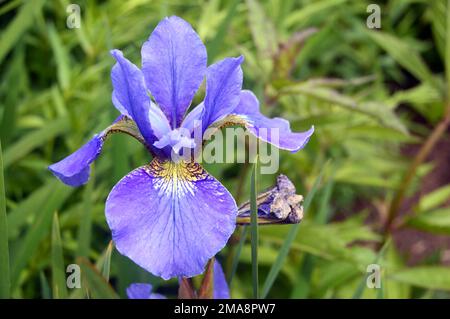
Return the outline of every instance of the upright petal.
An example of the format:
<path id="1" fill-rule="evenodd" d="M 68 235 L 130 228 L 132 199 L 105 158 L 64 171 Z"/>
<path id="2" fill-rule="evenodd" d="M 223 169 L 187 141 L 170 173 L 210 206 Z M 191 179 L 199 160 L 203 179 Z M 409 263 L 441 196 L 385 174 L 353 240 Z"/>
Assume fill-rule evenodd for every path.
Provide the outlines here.
<path id="1" fill-rule="evenodd" d="M 220 264 L 216 259 L 214 262 L 214 277 L 213 298 L 216 299 L 229 299 L 230 297 L 230 293 L 228 285 L 222 268 Z"/>
<path id="2" fill-rule="evenodd" d="M 105 210 L 107 221 L 112 232 L 113 239 L 119 252 L 127 256 L 140 266 L 157 276 L 167 279 L 178 276 L 190 277 L 202 273 L 208 260 L 223 248 L 234 230 L 237 211 L 236 202 L 223 185 L 210 175 L 197 163 L 176 163 L 155 158 L 149 165 L 138 168 L 123 178 L 112 190 L 108 197 Z"/>
<path id="3" fill-rule="evenodd" d="M 126 292 L 129 299 L 166 299 L 166 297 L 160 294 L 156 293 L 152 293 L 152 289 L 153 289 L 152 285 L 143 283 L 133 283 L 127 288 Z"/>
<path id="4" fill-rule="evenodd" d="M 192 28 L 190 24 L 178 17 L 172 16 L 161 21 L 154 30 L 148 40 L 144 44 L 141 51 L 142 57 L 143 71 L 146 83 L 156 101 L 168 118 L 173 128 L 178 127 L 197 90 L 202 83 L 206 68 L 207 62 L 207 56 L 206 49 L 198 35 Z"/>
<path id="5" fill-rule="evenodd" d="M 204 103 L 204 110 L 202 116 L 202 120 L 203 130 L 205 130 L 209 125 L 232 112 L 239 102 L 239 97 L 242 86 L 243 78 L 242 70 L 240 66 L 243 60 L 242 56 L 235 58 L 226 58 L 208 67 L 206 77 L 206 93 Z"/>
<path id="6" fill-rule="evenodd" d="M 198 105 L 192 110 L 190 111 L 184 119 L 181 125 L 182 128 L 186 128 L 187 129 L 191 132 L 193 131 L 196 124 L 197 124 L 196 121 L 200 121 L 198 123 L 199 126 L 201 120 L 204 108 L 204 104 L 203 102 Z"/>
<path id="7" fill-rule="evenodd" d="M 86 183 L 88 181 L 90 172 L 90 165 L 101 153 L 104 141 L 109 134 L 115 132 L 122 132 L 133 136 L 141 142 L 145 144 L 145 141 L 138 131 L 133 121 L 122 115 L 112 123 L 113 124 L 99 134 L 97 134 L 89 141 L 76 151 L 62 160 L 49 166 L 48 169 L 59 179 L 64 183 L 70 186 L 76 187 Z"/>
<path id="8" fill-rule="evenodd" d="M 240 101 L 238 105 L 232 113 L 229 119 L 223 121 L 236 122 L 236 124 L 243 124 L 255 136 L 264 141 L 272 144 L 279 148 L 295 152 L 301 149 L 306 145 L 314 131 L 313 125 L 308 131 L 302 132 L 292 132 L 288 121 L 281 118 L 269 118 L 260 113 L 258 100 L 252 92 L 247 90 L 243 90 L 240 95 Z"/>
<path id="9" fill-rule="evenodd" d="M 117 62 L 112 69 L 111 75 L 113 86 L 113 102 L 118 110 L 131 117 L 136 123 L 139 129 L 149 145 L 152 145 L 157 138 L 156 133 L 163 131 L 161 135 L 165 134 L 169 127 L 167 120 L 160 110 L 158 110 L 156 105 L 151 105 L 150 97 L 147 95 L 147 91 L 141 70 L 124 57 L 121 51 L 112 49 L 111 53 Z"/>

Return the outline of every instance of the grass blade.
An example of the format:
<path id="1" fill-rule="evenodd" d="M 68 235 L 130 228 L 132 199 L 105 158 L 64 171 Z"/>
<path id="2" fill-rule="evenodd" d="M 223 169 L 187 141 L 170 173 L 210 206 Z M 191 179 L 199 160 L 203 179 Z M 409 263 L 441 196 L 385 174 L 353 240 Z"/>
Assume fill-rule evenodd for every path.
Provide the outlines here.
<path id="1" fill-rule="evenodd" d="M 49 234 L 52 222 L 53 213 L 63 204 L 68 196 L 73 192 L 73 188 L 63 185 L 60 182 L 49 196 L 44 206 L 38 211 L 34 211 L 36 218 L 27 231 L 25 236 L 21 241 L 15 251 L 17 252 L 12 260 L 12 268 L 11 279 L 13 288 L 18 282 L 21 271 L 25 268 L 28 262 L 35 254 L 42 240 Z"/>
<path id="2" fill-rule="evenodd" d="M 297 235 L 299 229 L 300 223 L 292 226 L 287 236 L 280 249 L 280 251 L 274 264 L 273 264 L 265 281 L 261 297 L 266 298 L 286 259 L 288 255 L 291 246 Z M 310 204 L 321 182 L 325 170 L 324 168 L 328 165 L 325 165 L 317 178 L 314 183 L 304 202 L 304 212 L 307 212 Z"/>
<path id="3" fill-rule="evenodd" d="M 91 166 L 91 177 L 84 191 L 83 196 L 83 200 L 81 218 L 79 227 L 78 232 L 78 247 L 77 256 L 81 257 L 88 257 L 89 255 L 91 239 L 92 231 L 92 197 L 93 189 L 95 182 L 95 176 L 94 163 Z"/>
<path id="4" fill-rule="evenodd" d="M 450 92 L 450 0 L 448 0 L 447 3 L 446 24 L 447 24 L 446 29 L 446 40 L 445 59 L 446 80 L 447 82 L 447 92 Z"/>
<path id="5" fill-rule="evenodd" d="M 258 280 L 259 282 L 258 273 L 258 238 L 257 205 L 256 199 L 257 197 L 257 191 L 256 187 L 257 183 L 258 158 L 257 156 L 253 167 L 251 179 L 250 204 L 251 208 L 251 244 L 252 266 L 252 276 L 253 294 L 253 298 L 258 299 L 259 297 L 259 287 Z"/>
<path id="6" fill-rule="evenodd" d="M 77 258 L 77 263 L 81 266 L 82 272 L 82 286 L 87 288 L 89 292 L 89 297 L 96 299 L 98 298 L 103 299 L 118 299 L 118 296 L 114 290 L 105 279 L 95 266 L 91 264 L 88 260 L 83 257 Z"/>
<path id="7" fill-rule="evenodd" d="M 67 293 L 65 276 L 65 272 L 63 252 L 60 231 L 59 221 L 57 213 L 54 213 L 53 217 L 52 234 L 52 249 L 51 247 L 52 255 L 52 290 L 54 299 L 62 299 L 67 298 Z"/>
<path id="8" fill-rule="evenodd" d="M 352 298 L 355 299 L 360 299 L 362 296 L 367 286 L 367 279 L 370 274 L 371 273 L 367 273 L 363 278 L 359 284 Z M 378 264 L 380 260 L 384 255 L 390 243 L 390 240 L 387 240 L 378 253 L 373 263 L 374 264 Z M 384 293 L 383 291 L 379 291 L 377 295 L 378 298 L 382 298 L 382 297 Z M 384 288 L 380 288 L 380 290 L 382 289 Z"/>
<path id="9" fill-rule="evenodd" d="M 114 246 L 112 241 L 109 242 L 111 243 L 109 243 L 103 259 L 102 269 L 102 274 L 106 281 L 109 282 L 110 275 L 111 257 L 113 249 Z"/>
<path id="10" fill-rule="evenodd" d="M 51 299 L 51 292 L 48 281 L 43 271 L 41 271 L 39 275 L 40 279 L 41 294 L 41 298 L 44 299 Z"/>
<path id="11" fill-rule="evenodd" d="M 9 256 L 8 233 L 8 228 L 6 210 L 6 200 L 4 179 L 2 154 L 1 141 L 0 142 L 0 299 L 4 299 L 9 298 L 10 294 L 10 277 Z"/>
<path id="12" fill-rule="evenodd" d="M 243 226 L 240 239 L 237 247 L 231 268 L 231 270 L 228 282 L 230 286 L 232 282 L 232 281 L 237 270 L 242 249 L 246 239 L 248 231 L 248 227 L 247 226 Z"/>

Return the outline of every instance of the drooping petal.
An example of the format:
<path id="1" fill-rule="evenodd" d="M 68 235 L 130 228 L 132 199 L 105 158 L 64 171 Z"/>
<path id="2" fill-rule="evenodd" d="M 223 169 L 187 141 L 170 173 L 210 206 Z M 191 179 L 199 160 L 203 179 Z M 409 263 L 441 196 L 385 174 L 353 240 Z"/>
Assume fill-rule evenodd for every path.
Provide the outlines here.
<path id="1" fill-rule="evenodd" d="M 240 95 L 240 101 L 238 105 L 232 113 L 229 119 L 223 121 L 236 122 L 236 124 L 243 124 L 255 136 L 264 141 L 272 144 L 281 149 L 287 150 L 295 152 L 301 149 L 306 145 L 314 131 L 313 125 L 308 131 L 302 132 L 292 132 L 288 121 L 281 118 L 269 118 L 260 113 L 258 100 L 252 92 L 247 90 L 243 90 Z"/>
<path id="2" fill-rule="evenodd" d="M 222 268 L 220 264 L 217 260 L 215 260 L 214 265 L 214 275 L 213 298 L 216 299 L 228 299 L 230 298 L 230 294 L 228 285 Z"/>
<path id="3" fill-rule="evenodd" d="M 178 276 L 190 277 L 202 273 L 208 260 L 223 248 L 234 230 L 237 211 L 236 202 L 223 185 L 205 171 L 199 164 L 182 162 L 176 163 L 155 158 L 149 165 L 138 168 L 123 178 L 112 190 L 108 197 L 105 210 L 107 221 L 112 232 L 113 239 L 119 252 L 127 256 L 140 266 L 157 276 L 167 279 Z"/>
<path id="4" fill-rule="evenodd" d="M 113 86 L 113 102 L 118 110 L 130 116 L 136 123 L 139 129 L 150 146 L 158 138 L 157 134 L 164 135 L 169 128 L 168 122 L 162 112 L 158 109 L 156 105 L 152 104 L 150 98 L 147 94 L 144 78 L 141 70 L 123 56 L 122 52 L 118 50 L 112 50 L 111 55 L 115 58 L 117 62 L 112 69 L 111 75 Z"/>
<path id="5" fill-rule="evenodd" d="M 243 61 L 243 57 L 241 56 L 237 58 L 226 58 L 208 67 L 206 77 L 206 93 L 204 103 L 204 110 L 202 115 L 202 119 L 203 131 L 211 124 L 221 118 L 231 113 L 239 103 L 239 98 L 242 86 L 243 78 L 242 70 L 240 66 Z"/>
<path id="6" fill-rule="evenodd" d="M 70 186 L 76 187 L 84 184 L 88 181 L 90 173 L 90 164 L 98 157 L 101 152 L 103 144 L 102 134 L 96 134 L 93 138 L 79 149 L 67 157 L 60 161 L 49 166 L 48 169 L 59 179 L 64 183 Z"/>
<path id="7" fill-rule="evenodd" d="M 153 288 L 151 284 L 139 283 L 133 283 L 127 288 L 126 292 L 129 299 L 167 299 L 166 297 L 160 294 L 156 293 L 152 293 L 152 288 Z"/>
<path id="8" fill-rule="evenodd" d="M 207 56 L 206 49 L 198 35 L 192 28 L 190 24 L 178 17 L 172 16 L 161 21 L 154 30 L 148 40 L 144 44 L 141 51 L 142 57 L 143 72 L 147 86 L 158 104 L 166 115 L 170 122 L 173 128 L 178 127 L 195 94 L 202 82 L 206 70 L 207 60 Z"/>
<path id="9" fill-rule="evenodd" d="M 100 154 L 105 140 L 108 135 L 113 132 L 122 132 L 132 136 L 139 140 L 140 142 L 145 144 L 145 141 L 137 129 L 133 121 L 122 115 L 113 122 L 114 123 L 102 132 L 96 135 L 79 149 L 62 160 L 49 166 L 48 169 L 59 179 L 64 183 L 70 186 L 76 187 L 84 184 L 88 181 L 90 172 L 90 165 Z"/>

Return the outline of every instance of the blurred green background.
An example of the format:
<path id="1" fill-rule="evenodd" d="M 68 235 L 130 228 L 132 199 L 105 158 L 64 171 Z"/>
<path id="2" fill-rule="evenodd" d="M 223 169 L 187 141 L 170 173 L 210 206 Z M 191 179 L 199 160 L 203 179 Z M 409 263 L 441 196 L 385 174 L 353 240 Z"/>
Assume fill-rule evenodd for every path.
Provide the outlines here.
<path id="1" fill-rule="evenodd" d="M 111 102 L 110 68 L 114 64 L 108 50 L 120 48 L 130 60 L 140 66 L 140 47 L 163 16 L 177 15 L 191 23 L 208 48 L 208 65 L 226 56 L 244 55 L 244 88 L 253 90 L 261 100 L 263 114 L 288 118 L 294 130 L 304 130 L 315 124 L 316 131 L 306 148 L 295 154 L 281 152 L 280 171 L 291 178 L 300 194 L 307 196 L 321 173 L 314 195 L 283 264 L 277 261 L 281 246 L 293 226 L 260 226 L 259 263 L 261 289 L 271 298 L 425 298 L 450 296 L 450 145 L 449 134 L 450 110 L 448 101 L 450 50 L 450 10 L 446 1 L 406 0 L 367 1 L 323 0 L 258 0 L 77 1 L 81 9 L 81 28 L 70 29 L 66 26 L 68 1 L 14 1 L 0 2 L 0 126 L 4 179 L 0 177 L 0 289 L 6 297 L 10 280 L 12 298 L 125 297 L 125 289 L 131 282 L 152 282 L 161 293 L 174 297 L 177 290 L 177 280 L 166 282 L 153 277 L 108 246 L 111 238 L 104 216 L 104 202 L 112 186 L 132 169 L 148 162 L 151 158 L 140 145 L 128 136 L 116 135 L 109 139 L 87 185 L 76 189 L 67 187 L 54 178 L 46 167 L 77 149 L 95 133 L 106 127 L 118 114 Z M 246 164 L 218 164 L 205 167 L 225 185 L 240 203 L 249 199 L 251 166 Z M 250 241 L 248 237 L 239 256 L 239 264 L 231 285 L 233 298 L 252 297 Z M 241 234 L 240 229 L 219 256 L 228 274 L 232 272 Z M 65 290 L 66 265 L 79 263 L 83 271 L 82 289 Z M 381 265 L 381 289 L 366 289 L 367 266 L 374 263 Z M 369 3 L 377 3 L 381 10 L 381 29 L 369 29 L 366 24 Z M 261 175 L 257 190 L 273 185 L 276 175 Z M 269 291 L 266 279 L 271 269 L 273 285 Z M 8 261 L 6 238 L 9 243 L 10 275 L 6 272 Z M 281 266 L 279 274 L 271 267 Z M 201 92 L 193 104 L 201 101 Z"/>

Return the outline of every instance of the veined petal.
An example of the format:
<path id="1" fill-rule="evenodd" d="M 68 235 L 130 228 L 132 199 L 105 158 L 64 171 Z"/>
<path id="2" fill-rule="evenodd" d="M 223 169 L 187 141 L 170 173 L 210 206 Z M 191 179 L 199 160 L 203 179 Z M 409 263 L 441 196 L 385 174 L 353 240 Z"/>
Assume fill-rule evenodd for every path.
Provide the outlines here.
<path id="1" fill-rule="evenodd" d="M 206 70 L 207 60 L 207 56 L 206 49 L 198 35 L 192 28 L 190 24 L 178 17 L 172 16 L 161 21 L 154 30 L 148 40 L 144 44 L 141 51 L 142 59 L 143 71 L 146 83 L 156 101 L 166 115 L 173 128 L 178 127 L 195 94 L 202 82 Z"/>
<path id="2" fill-rule="evenodd" d="M 236 202 L 223 185 L 205 171 L 199 164 L 182 162 L 176 163 L 155 158 L 149 165 L 138 168 L 123 178 L 112 190 L 108 197 L 105 210 L 107 221 L 112 232 L 113 239 L 119 252 L 127 256 L 140 266 L 157 276 L 167 279 L 178 276 L 191 277 L 202 273 L 208 260 L 223 248 L 234 230 L 237 211 Z"/>
<path id="3" fill-rule="evenodd" d="M 216 259 L 214 262 L 214 276 L 213 297 L 215 299 L 228 299 L 230 298 L 230 294 L 228 285 L 222 268 L 220 264 Z"/>
<path id="4" fill-rule="evenodd" d="M 239 103 L 239 98 L 242 86 L 243 78 L 242 70 L 240 66 L 243 60 L 243 56 L 236 58 L 226 58 L 208 67 L 206 77 L 206 93 L 204 103 L 204 110 L 202 115 L 202 119 L 203 131 L 211 124 L 221 118 L 231 113 Z"/>
<path id="5" fill-rule="evenodd" d="M 122 115 L 112 123 L 112 125 L 99 134 L 97 134 L 89 141 L 76 151 L 62 160 L 49 166 L 48 169 L 59 179 L 64 183 L 70 186 L 76 187 L 84 184 L 88 181 L 90 172 L 90 165 L 101 153 L 104 141 L 109 134 L 115 132 L 122 132 L 131 135 L 140 141 L 140 142 L 145 144 L 144 138 L 140 134 L 133 121 Z"/>
<path id="6" fill-rule="evenodd" d="M 156 105 L 151 105 L 150 97 L 147 95 L 147 91 L 141 70 L 123 56 L 122 52 L 118 50 L 112 50 L 111 55 L 115 58 L 117 62 L 112 69 L 111 76 L 114 89 L 113 92 L 113 102 L 118 110 L 127 114 L 136 122 L 139 129 L 149 145 L 152 145 L 157 138 L 156 133 L 160 131 L 164 131 L 168 127 L 167 120 L 160 111 L 158 112 Z M 165 131 L 160 134 L 163 135 Z"/>
<path id="7" fill-rule="evenodd" d="M 156 293 L 152 293 L 153 288 L 151 284 L 139 283 L 133 283 L 127 288 L 126 292 L 129 299 L 167 299 L 166 297 L 160 294 Z"/>
<path id="8" fill-rule="evenodd" d="M 223 120 L 224 122 L 231 123 L 242 124 L 255 136 L 264 141 L 272 144 L 281 149 L 287 150 L 295 152 L 301 149 L 306 145 L 314 131 L 313 125 L 308 131 L 302 132 L 292 132 L 288 121 L 281 118 L 269 118 L 260 113 L 258 100 L 252 92 L 247 90 L 242 90 L 240 96 L 240 101 L 238 105 L 233 111 L 230 117 Z"/>

